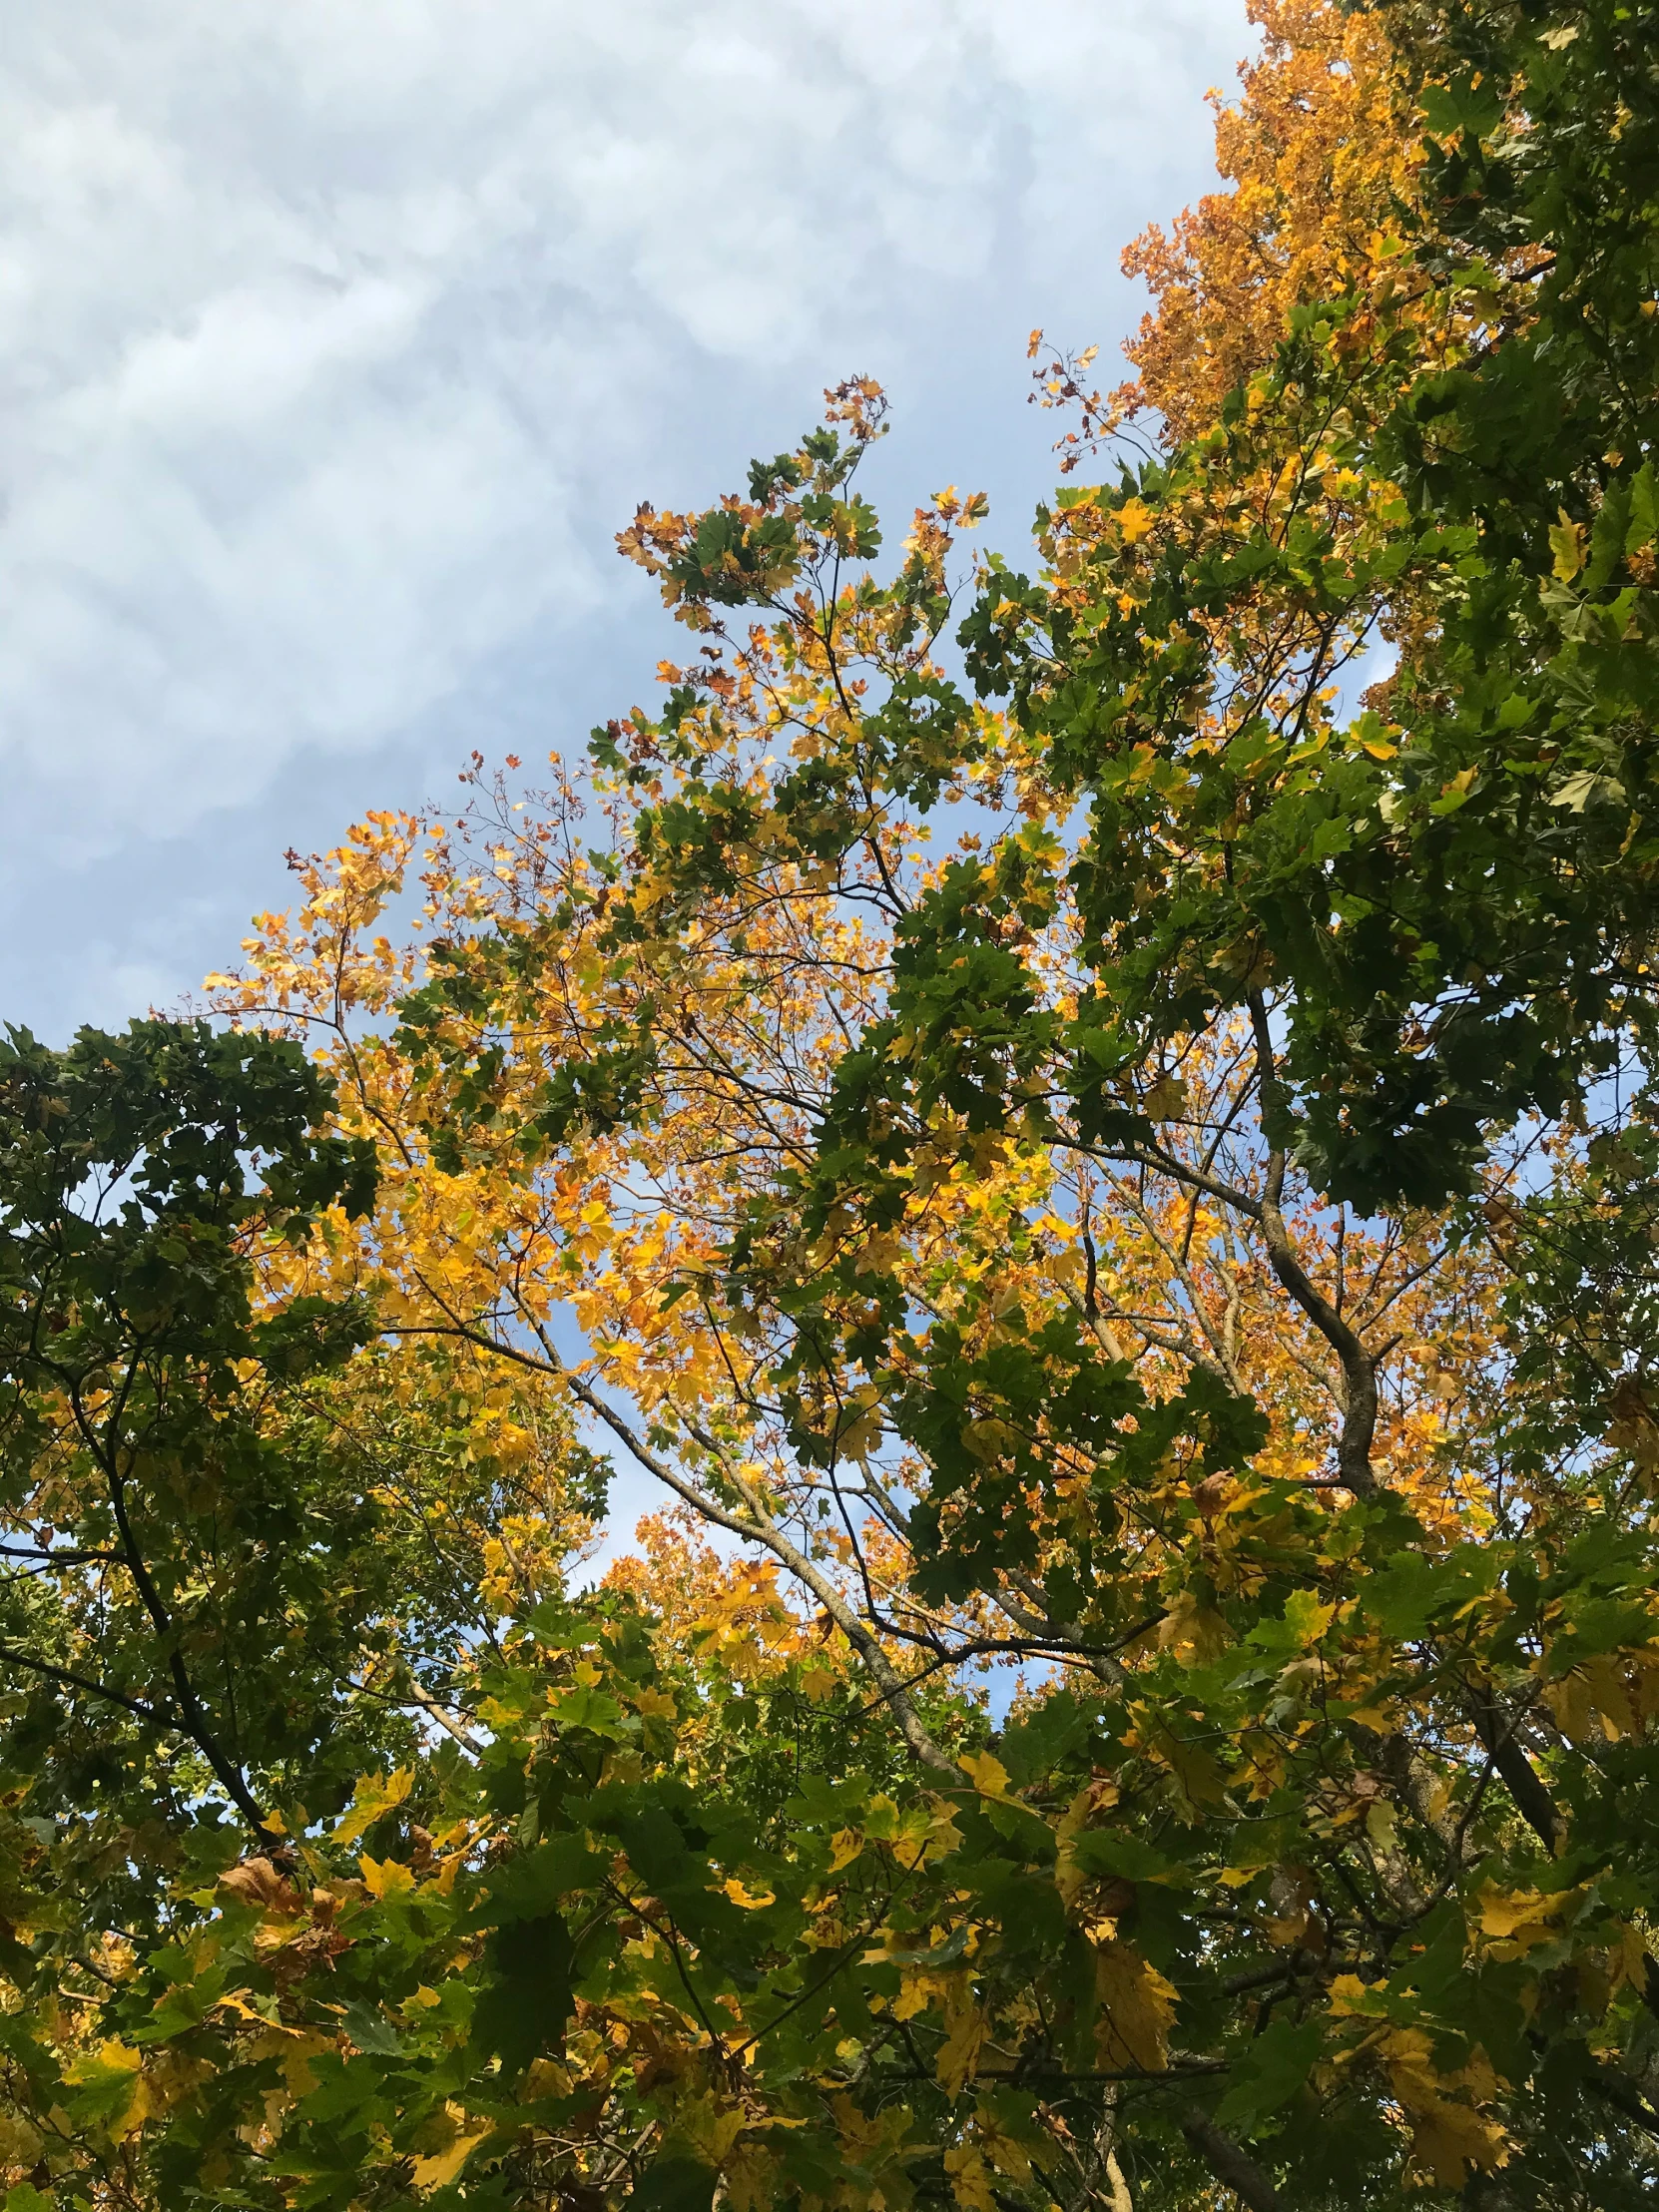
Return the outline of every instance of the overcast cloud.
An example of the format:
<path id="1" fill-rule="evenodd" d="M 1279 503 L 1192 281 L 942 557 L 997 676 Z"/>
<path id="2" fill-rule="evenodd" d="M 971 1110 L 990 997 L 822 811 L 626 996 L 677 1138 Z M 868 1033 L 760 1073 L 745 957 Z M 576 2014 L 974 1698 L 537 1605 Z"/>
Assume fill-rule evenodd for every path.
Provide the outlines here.
<path id="1" fill-rule="evenodd" d="M 665 627 L 648 587 L 615 560 L 610 538 L 640 497 L 705 500 L 812 419 L 824 383 L 864 370 L 890 385 L 899 411 L 878 475 L 904 506 L 948 479 L 991 489 L 994 535 L 1014 547 L 1047 473 L 1052 421 L 1023 406 L 1022 337 L 1034 321 L 1072 342 L 1115 341 L 1138 309 L 1115 265 L 1123 241 L 1210 182 L 1206 85 L 1228 82 L 1247 35 L 1239 0 L 9 0 L 1 88 L 0 769 L 7 790 L 0 1011 L 50 1033 L 172 998 L 232 953 L 249 912 L 283 895 L 281 848 L 330 841 L 356 811 L 440 791 L 464 751 L 578 745 L 591 721 L 648 694 Z"/>

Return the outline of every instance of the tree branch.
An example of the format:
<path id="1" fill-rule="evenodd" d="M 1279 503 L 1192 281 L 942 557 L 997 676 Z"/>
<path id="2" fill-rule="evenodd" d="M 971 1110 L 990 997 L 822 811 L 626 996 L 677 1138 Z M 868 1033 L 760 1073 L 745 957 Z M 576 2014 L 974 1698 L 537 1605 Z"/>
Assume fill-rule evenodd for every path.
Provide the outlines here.
<path id="1" fill-rule="evenodd" d="M 407 1677 L 410 1697 L 414 1703 L 430 1717 L 457 1743 L 474 1758 L 482 1757 L 484 1747 L 459 1718 L 444 1707 L 423 1688 L 410 1668 Z"/>
<path id="2" fill-rule="evenodd" d="M 1287 1163 L 1289 1099 L 1277 1071 L 1265 998 L 1260 989 L 1251 989 L 1248 998 L 1257 1055 L 1263 1126 L 1269 1147 L 1266 1185 L 1259 1216 L 1268 1256 L 1275 1275 L 1337 1354 L 1344 1378 L 1346 1402 L 1337 1465 L 1344 1484 L 1360 1496 L 1374 1496 L 1378 1487 L 1370 1456 L 1378 1417 L 1376 1363 L 1361 1339 L 1303 1269 L 1284 1221 L 1281 1204 Z"/>
<path id="3" fill-rule="evenodd" d="M 749 1508 L 749 1518 L 724 1508 L 668 1464 L 591 1384 L 561 1362 L 527 1353 L 455 1321 L 448 1332 L 434 1329 L 399 1333 L 452 1333 L 480 1347 L 564 1382 L 578 1401 L 613 1431 L 639 1465 L 670 1488 L 705 1519 L 767 1549 L 812 1593 L 845 1636 L 877 1686 L 909 1746 L 921 1763 L 943 1778 L 958 1781 L 958 1770 L 932 1739 L 915 1710 L 899 1674 L 868 1627 L 858 1617 L 831 1580 L 774 1523 L 757 1491 L 723 1459 L 724 1471 Z M 693 1430 L 705 1449 L 718 1450 L 711 1440 Z"/>
<path id="4" fill-rule="evenodd" d="M 174 1733 L 182 1733 L 169 1716 L 144 1702 L 137 1700 L 76 1672 L 16 1651 L 8 1647 L 0 1647 L 0 1663 L 9 1663 L 46 1678 L 77 1689 L 120 1706 L 148 1725 Z"/>
<path id="5" fill-rule="evenodd" d="M 1518 1811 L 1552 1853 L 1556 1848 L 1561 1823 L 1554 1803 L 1514 1733 L 1514 1722 L 1502 1715 L 1492 1691 L 1482 1684 L 1465 1685 L 1470 1716 L 1480 1741 Z"/>
<path id="6" fill-rule="evenodd" d="M 127 1487 L 114 1448 L 88 1415 L 77 1386 L 69 1392 L 78 1427 L 105 1475 L 122 1547 L 122 1560 L 154 1625 L 173 1682 L 178 1712 L 177 1726 L 200 1750 L 228 1795 L 259 1838 L 268 1838 L 267 1822 L 242 1770 L 219 1743 L 177 1645 L 172 1619 L 142 1555 L 127 1508 Z"/>
<path id="7" fill-rule="evenodd" d="M 1183 2135 L 1223 2185 L 1233 2190 L 1250 2212 L 1282 2212 L 1282 2200 L 1266 2174 L 1245 2149 L 1198 2106 L 1189 2107 L 1180 2122 Z"/>

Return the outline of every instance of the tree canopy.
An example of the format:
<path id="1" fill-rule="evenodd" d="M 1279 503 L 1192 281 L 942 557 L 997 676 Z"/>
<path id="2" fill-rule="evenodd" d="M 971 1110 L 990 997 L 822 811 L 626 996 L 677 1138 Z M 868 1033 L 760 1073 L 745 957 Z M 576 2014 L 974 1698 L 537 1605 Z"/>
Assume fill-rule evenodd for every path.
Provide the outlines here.
<path id="1" fill-rule="evenodd" d="M 963 548 L 985 502 L 949 489 L 917 509 L 894 557 L 858 478 L 887 406 L 867 377 L 831 389 L 823 422 L 702 513 L 641 508 L 618 542 L 696 643 L 541 793 L 476 758 L 455 816 L 371 816 L 210 983 L 214 1016 L 0 1053 L 4 1586 L 0 1604 L 0 2154 L 8 2208 L 834 2212 L 1638 2207 L 1659 2183 L 1659 1113 L 1654 946 L 1659 930 L 1659 9 L 1474 0 L 1258 0 L 1263 45 L 1217 124 L 1226 190 L 1128 250 L 1153 298 L 1117 391 L 1034 333 L 1035 397 L 1063 411 L 1059 475 L 1025 565 Z M 617 1465 L 661 1486 L 632 1556 L 587 1567 Z"/>

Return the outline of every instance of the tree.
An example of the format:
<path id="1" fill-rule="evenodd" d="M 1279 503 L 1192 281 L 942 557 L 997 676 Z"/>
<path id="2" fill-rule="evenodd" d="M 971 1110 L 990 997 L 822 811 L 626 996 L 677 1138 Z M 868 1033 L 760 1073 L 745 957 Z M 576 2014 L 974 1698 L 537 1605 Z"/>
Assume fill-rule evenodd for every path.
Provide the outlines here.
<path id="1" fill-rule="evenodd" d="M 1637 2205 L 1651 2195 L 1659 2134 L 1659 1971 L 1653 1963 L 1655 1620 L 1651 1035 L 1656 97 L 1651 10 L 1593 5 L 1564 23 L 1480 5 L 1279 10 L 1223 146 L 1243 189 L 1144 252 L 1162 306 L 1134 352 L 1161 441 L 1041 515 L 1035 580 L 987 558 L 953 601 L 952 540 L 983 508 L 950 492 L 918 513 L 891 578 L 855 472 L 883 417 L 873 385 L 840 386 L 822 426 L 706 514 L 640 513 L 621 541 L 700 643 L 663 705 L 595 733 L 592 773 L 532 802 L 480 777 L 457 824 L 373 818 L 216 984 L 231 1057 L 300 1037 L 324 1066 L 279 1159 L 376 1162 L 373 1196 L 218 1172 L 238 1251 L 224 1363 L 168 1372 L 194 1472 L 208 1410 L 252 1458 L 377 1511 L 320 1539 L 337 1620 L 305 1660 L 386 1700 L 350 1757 L 269 1733 L 238 1771 L 280 1800 L 283 1842 L 236 1851 L 209 1765 L 168 1819 L 206 1831 L 186 1874 L 146 1872 L 116 1947 L 78 1952 L 83 2024 L 50 2043 L 9 2017 L 24 2188 L 112 2203 L 993 2206 Z M 559 1573 L 595 1484 L 576 1417 L 678 1500 L 598 1592 L 570 1597 Z M 18 1466 L 47 1465 L 55 1384 L 20 1372 Z M 1067 461 L 1119 429 L 1123 408 L 1087 401 Z M 421 926 L 400 946 L 383 927 L 416 872 Z M 1012 1708 L 986 1702 L 985 1670 L 1021 1665 Z M 108 1851 L 73 1784 L 75 1851 Z M 284 1664 L 239 1644 L 269 1703 Z M 437 1525 L 456 1531 L 439 1571 L 414 1564 Z M 22 1736 L 19 1776 L 65 1773 Z M 389 1514 L 389 1459 L 422 1510 Z M 88 1312 L 127 1315 L 100 1276 Z"/>

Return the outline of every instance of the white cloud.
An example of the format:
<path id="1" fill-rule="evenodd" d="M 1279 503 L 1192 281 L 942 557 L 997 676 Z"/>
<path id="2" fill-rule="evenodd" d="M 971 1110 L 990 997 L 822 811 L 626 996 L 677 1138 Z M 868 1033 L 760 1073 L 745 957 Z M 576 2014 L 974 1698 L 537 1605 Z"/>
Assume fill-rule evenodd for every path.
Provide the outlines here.
<path id="1" fill-rule="evenodd" d="M 691 497 L 718 488 L 698 450 L 712 430 L 794 428 L 821 382 L 855 368 L 903 375 L 942 415 L 991 349 L 1015 397 L 1022 316 L 1095 337 L 1125 236 L 1203 186 L 1209 127 L 1199 96 L 1246 40 L 1239 0 L 82 0 L 13 14 L 0 124 L 0 764 L 29 804 L 29 851 L 113 849 L 259 802 L 288 765 L 346 760 L 401 741 L 556 639 L 579 655 L 585 622 L 615 623 L 623 581 L 608 538 L 642 492 Z"/>

